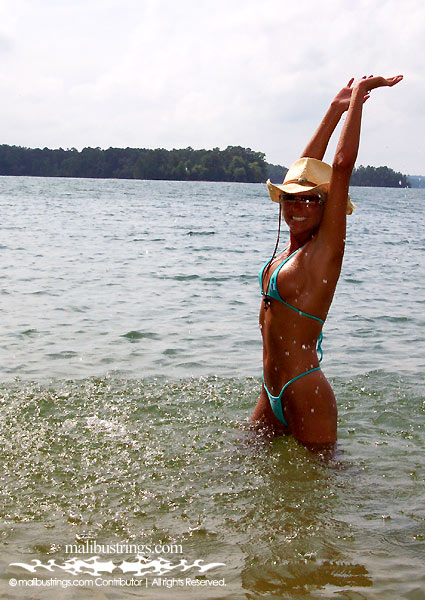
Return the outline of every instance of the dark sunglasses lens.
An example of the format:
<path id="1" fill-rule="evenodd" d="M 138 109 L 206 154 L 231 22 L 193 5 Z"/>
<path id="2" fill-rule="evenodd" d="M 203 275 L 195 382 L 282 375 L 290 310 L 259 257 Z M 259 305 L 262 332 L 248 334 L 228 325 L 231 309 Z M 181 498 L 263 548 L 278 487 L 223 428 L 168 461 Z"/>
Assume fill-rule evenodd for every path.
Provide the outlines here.
<path id="1" fill-rule="evenodd" d="M 297 202 L 304 205 L 310 205 L 323 204 L 323 200 L 318 196 L 301 197 L 299 196 L 287 194 L 282 194 L 280 199 L 287 203 L 295 203 Z"/>

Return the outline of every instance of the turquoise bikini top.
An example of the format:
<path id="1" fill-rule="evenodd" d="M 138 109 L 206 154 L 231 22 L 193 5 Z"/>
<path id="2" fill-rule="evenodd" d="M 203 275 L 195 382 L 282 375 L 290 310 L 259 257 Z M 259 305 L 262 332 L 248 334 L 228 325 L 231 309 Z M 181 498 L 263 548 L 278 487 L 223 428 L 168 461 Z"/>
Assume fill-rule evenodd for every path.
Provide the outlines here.
<path id="1" fill-rule="evenodd" d="M 277 277 L 281 269 L 301 248 L 299 248 L 283 260 L 283 261 L 274 271 L 271 276 L 267 293 L 264 295 L 263 286 L 263 281 L 264 271 L 266 267 L 270 262 L 271 259 L 265 262 L 259 272 L 259 283 L 262 295 L 279 301 L 302 316 L 305 316 L 321 323 L 323 327 L 324 320 L 309 314 L 291 305 L 281 298 L 278 292 L 277 285 Z M 319 354 L 319 362 L 322 360 L 323 356 L 322 348 L 321 347 L 323 336 L 321 331 L 318 338 L 317 351 Z"/>

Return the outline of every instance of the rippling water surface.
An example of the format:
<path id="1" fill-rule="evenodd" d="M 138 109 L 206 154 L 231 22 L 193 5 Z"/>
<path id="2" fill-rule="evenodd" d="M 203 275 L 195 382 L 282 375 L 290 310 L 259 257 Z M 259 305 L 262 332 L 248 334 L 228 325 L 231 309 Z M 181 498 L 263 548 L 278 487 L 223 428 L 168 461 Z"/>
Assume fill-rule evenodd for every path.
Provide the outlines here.
<path id="1" fill-rule="evenodd" d="M 290 438 L 262 439 L 249 431 L 248 420 L 260 391 L 261 347 L 257 323 L 259 301 L 256 277 L 259 265 L 272 253 L 276 231 L 276 207 L 268 202 L 264 185 L 14 178 L 0 178 L 2 221 L 0 284 L 2 299 L 0 404 L 2 483 L 0 491 L 2 585 L 7 598 L 171 598 L 348 598 L 352 599 L 423 598 L 425 522 L 424 497 L 424 279 L 423 190 L 352 189 L 352 196 L 359 208 L 350 219 L 345 262 L 335 300 L 324 330 L 324 369 L 334 385 L 339 409 L 339 447 L 333 458 L 313 456 Z M 78 580 L 95 579 L 93 561 L 73 574 L 60 568 L 69 558 L 65 545 L 95 541 L 106 545 L 119 542 L 182 547 L 182 555 L 161 554 L 155 577 L 184 577 L 181 560 L 192 578 L 225 580 L 226 587 L 178 588 L 70 587 L 60 589 L 10 588 L 8 580 L 56 577 Z M 101 553 L 99 561 L 113 561 L 112 572 L 100 572 L 104 580 L 124 574 L 120 566 L 125 558 L 134 566 L 136 557 Z M 203 572 L 199 566 L 223 563 Z M 156 570 L 145 577 L 152 583 Z"/>

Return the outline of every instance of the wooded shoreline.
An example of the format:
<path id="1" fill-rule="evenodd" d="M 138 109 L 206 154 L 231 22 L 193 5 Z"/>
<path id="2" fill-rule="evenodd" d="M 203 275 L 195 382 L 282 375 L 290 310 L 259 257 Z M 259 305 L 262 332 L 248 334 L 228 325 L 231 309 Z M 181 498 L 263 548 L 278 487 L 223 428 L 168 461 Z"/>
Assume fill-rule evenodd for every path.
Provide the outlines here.
<path id="1" fill-rule="evenodd" d="M 286 167 L 266 162 L 264 153 L 239 146 L 229 146 L 225 149 L 197 150 L 191 148 L 167 150 L 163 149 L 109 148 L 105 150 L 100 148 L 68 149 L 34 149 L 17 146 L 0 145 L 0 176 L 33 176 L 56 177 L 136 179 L 190 181 L 219 181 L 263 183 L 269 178 L 275 183 L 281 183 L 287 171 Z M 408 176 L 384 166 L 378 167 L 360 166 L 353 171 L 351 186 L 395 187 L 406 188 L 411 187 Z"/>

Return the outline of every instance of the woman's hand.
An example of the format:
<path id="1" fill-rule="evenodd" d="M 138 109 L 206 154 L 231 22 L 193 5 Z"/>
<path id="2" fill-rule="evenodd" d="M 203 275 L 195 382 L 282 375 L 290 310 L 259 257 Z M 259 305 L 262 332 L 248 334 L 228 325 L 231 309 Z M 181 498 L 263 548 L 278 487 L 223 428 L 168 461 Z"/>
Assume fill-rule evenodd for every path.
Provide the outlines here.
<path id="1" fill-rule="evenodd" d="M 391 87 L 397 84 L 403 79 L 403 75 L 398 75 L 394 77 L 386 78 L 379 76 L 374 76 L 364 77 L 358 81 L 356 83 L 354 87 L 357 87 L 364 90 L 366 94 L 372 90 L 379 87 L 383 87 L 387 86 Z"/>
<path id="2" fill-rule="evenodd" d="M 335 97 L 331 104 L 336 107 L 344 111 L 348 110 L 353 89 L 352 87 L 351 87 L 354 81 L 354 78 L 351 78 L 346 87 L 342 88 Z M 366 91 L 364 97 L 364 103 L 369 97 L 369 95 Z"/>

